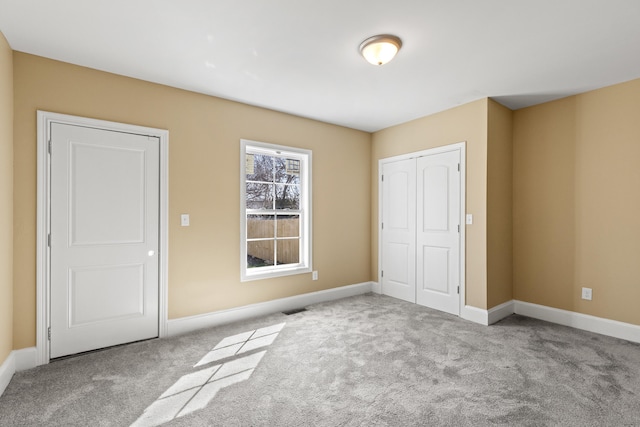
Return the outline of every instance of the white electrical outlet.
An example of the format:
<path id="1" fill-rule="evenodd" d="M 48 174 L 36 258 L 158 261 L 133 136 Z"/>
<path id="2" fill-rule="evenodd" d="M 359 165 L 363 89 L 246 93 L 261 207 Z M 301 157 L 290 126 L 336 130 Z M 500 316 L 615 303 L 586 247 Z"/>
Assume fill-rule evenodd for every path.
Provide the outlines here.
<path id="1" fill-rule="evenodd" d="M 587 300 L 592 300 L 592 289 L 583 287 L 582 290 L 582 299 Z"/>
<path id="2" fill-rule="evenodd" d="M 190 218 L 189 214 L 181 214 L 181 226 L 189 226 L 190 224 Z"/>
<path id="3" fill-rule="evenodd" d="M 313 271 L 312 274 L 312 280 L 318 280 L 318 271 Z"/>

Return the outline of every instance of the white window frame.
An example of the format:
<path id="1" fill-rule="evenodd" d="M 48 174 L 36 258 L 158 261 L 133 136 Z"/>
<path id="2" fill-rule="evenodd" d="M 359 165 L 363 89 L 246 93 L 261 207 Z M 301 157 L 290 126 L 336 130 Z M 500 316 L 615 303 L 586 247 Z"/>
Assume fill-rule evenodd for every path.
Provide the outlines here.
<path id="1" fill-rule="evenodd" d="M 242 282 L 254 280 L 272 278 L 297 274 L 311 273 L 312 269 L 312 188 L 311 184 L 312 170 L 312 151 L 303 149 L 261 142 L 241 139 L 240 161 L 240 265 Z M 247 222 L 246 193 L 246 155 L 248 151 L 253 153 L 257 152 L 279 157 L 289 156 L 300 160 L 300 166 L 301 170 L 300 181 L 301 186 L 300 215 L 301 228 L 300 233 L 300 262 L 294 265 L 290 264 L 279 266 L 257 267 L 249 269 L 247 265 Z"/>

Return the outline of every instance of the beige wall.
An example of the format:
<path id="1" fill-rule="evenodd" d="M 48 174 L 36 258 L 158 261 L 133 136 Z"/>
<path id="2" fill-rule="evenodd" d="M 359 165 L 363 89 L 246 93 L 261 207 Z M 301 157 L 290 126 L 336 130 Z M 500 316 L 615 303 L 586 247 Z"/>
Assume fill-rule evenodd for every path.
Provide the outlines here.
<path id="1" fill-rule="evenodd" d="M 176 318 L 203 313 L 370 280 L 370 174 L 371 138 L 370 134 L 259 108 L 110 74 L 16 52 L 14 56 L 15 102 L 15 248 L 14 347 L 18 349 L 35 345 L 36 121 L 36 109 L 166 129 L 170 131 L 169 156 L 170 197 L 169 216 L 169 318 Z M 241 138 L 294 146 L 313 150 L 313 267 L 319 271 L 319 281 L 311 281 L 311 274 L 241 283 L 239 279 L 239 204 L 239 142 Z M 191 227 L 179 227 L 180 213 L 191 213 Z"/>
<path id="2" fill-rule="evenodd" d="M 558 308 L 573 309 L 573 289 L 575 237 L 575 188 L 574 184 L 575 166 L 575 96 L 514 112 L 513 219 L 514 223 L 514 298 L 520 300 Z"/>
<path id="3" fill-rule="evenodd" d="M 371 237 L 371 277 L 378 281 L 378 161 L 381 159 L 459 142 L 466 141 L 467 168 L 466 191 L 466 212 L 474 214 L 474 225 L 467 226 L 466 243 L 466 304 L 483 309 L 487 309 L 487 126 L 488 100 L 484 99 L 449 110 L 386 129 L 373 134 L 371 173 Z"/>
<path id="4" fill-rule="evenodd" d="M 640 151 L 640 79 L 514 112 L 514 298 L 521 300 L 640 325 L 640 312 L 637 305 L 640 294 L 640 226 L 635 217 L 640 208 L 640 170 L 638 163 Z M 593 301 L 584 301 L 579 297 L 582 286 L 593 288 Z"/>
<path id="5" fill-rule="evenodd" d="M 0 31 L 0 237 L 0 366 L 4 362 L 13 348 L 13 230 L 13 62 L 12 51 L 2 33 Z"/>
<path id="6" fill-rule="evenodd" d="M 169 318 L 176 318 L 377 279 L 378 257 L 378 160 L 385 158 L 463 141 L 467 142 L 467 212 L 474 215 L 474 225 L 467 226 L 466 257 L 466 304 L 485 310 L 512 298 L 640 325 L 640 313 L 635 304 L 640 298 L 640 226 L 633 221 L 640 204 L 640 169 L 636 164 L 640 154 L 640 79 L 619 85 L 512 112 L 488 98 L 370 134 L 215 98 L 11 51 L 4 38 L 0 38 L 0 232 L 11 237 L 0 241 L 0 364 L 11 350 L 35 345 L 36 109 L 161 128 L 170 130 L 170 213 Z M 244 283 L 239 282 L 239 138 L 296 146 L 313 150 L 314 269 L 319 270 L 320 281 L 311 281 L 310 274 Z M 593 287 L 594 300 L 589 302 L 579 299 L 581 286 Z M 179 214 L 191 213 L 191 227 L 179 227 Z"/>
<path id="7" fill-rule="evenodd" d="M 513 238 L 512 227 L 513 158 L 512 139 L 512 111 L 490 99 L 488 104 L 487 169 L 487 307 L 491 308 L 513 299 L 513 273 L 512 242 Z"/>

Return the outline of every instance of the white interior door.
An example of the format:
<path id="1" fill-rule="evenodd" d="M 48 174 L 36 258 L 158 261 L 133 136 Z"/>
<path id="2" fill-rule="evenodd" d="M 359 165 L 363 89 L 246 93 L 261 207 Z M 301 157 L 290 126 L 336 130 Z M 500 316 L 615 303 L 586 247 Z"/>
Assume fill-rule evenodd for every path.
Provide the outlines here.
<path id="1" fill-rule="evenodd" d="M 417 276 L 416 303 L 457 315 L 460 313 L 459 287 L 460 283 L 460 175 L 459 171 L 460 155 L 458 150 L 417 158 L 417 227 L 416 240 Z"/>
<path id="2" fill-rule="evenodd" d="M 461 151 L 457 149 L 406 159 L 382 163 L 381 204 L 381 286 L 383 294 L 423 305 L 456 315 L 460 315 L 461 253 L 460 221 L 461 215 L 461 178 L 460 167 Z"/>
<path id="3" fill-rule="evenodd" d="M 381 286 L 383 294 L 416 303 L 416 255 L 415 248 L 416 212 L 416 167 L 415 158 L 383 164 L 382 196 L 383 200 L 382 211 L 383 220 L 381 233 L 382 249 L 381 265 L 382 269 Z"/>
<path id="4" fill-rule="evenodd" d="M 50 318 L 50 358 L 57 357 L 158 336 L 159 321 L 158 312 L 159 280 L 159 138 L 64 124 L 52 123 L 51 128 L 51 186 Z"/>

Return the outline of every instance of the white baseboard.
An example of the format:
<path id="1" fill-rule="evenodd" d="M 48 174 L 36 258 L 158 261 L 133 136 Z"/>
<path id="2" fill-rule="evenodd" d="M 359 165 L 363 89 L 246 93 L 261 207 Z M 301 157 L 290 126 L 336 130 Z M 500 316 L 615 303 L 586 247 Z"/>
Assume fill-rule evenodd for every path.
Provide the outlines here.
<path id="1" fill-rule="evenodd" d="M 0 396 L 3 394 L 15 372 L 15 365 L 14 352 L 11 352 L 5 360 L 0 366 Z"/>
<path id="2" fill-rule="evenodd" d="M 18 372 L 36 367 L 36 348 L 34 347 L 12 351 L 6 359 L 0 366 L 0 396 L 1 396 L 12 378 L 15 372 Z"/>
<path id="3" fill-rule="evenodd" d="M 491 325 L 514 313 L 529 317 L 604 335 L 627 340 L 633 342 L 640 343 L 640 325 L 636 325 L 555 308 L 516 300 L 511 300 L 488 310 L 484 310 L 469 306 L 464 307 L 460 317 L 473 322 L 485 325 Z"/>
<path id="4" fill-rule="evenodd" d="M 515 301 L 511 300 L 504 303 L 494 307 L 488 310 L 488 324 L 490 325 L 495 323 L 507 317 L 515 312 L 514 303 Z"/>
<path id="5" fill-rule="evenodd" d="M 371 291 L 377 294 L 382 294 L 382 290 L 381 285 L 379 282 L 372 282 L 371 281 L 372 285 Z"/>
<path id="6" fill-rule="evenodd" d="M 633 342 L 640 343 L 640 326 L 608 319 L 559 309 L 516 300 L 514 302 L 515 313 L 521 315 L 592 332 L 626 340 Z"/>
<path id="7" fill-rule="evenodd" d="M 489 316 L 487 310 L 481 309 L 467 305 L 463 307 L 460 313 L 460 317 L 466 320 L 476 323 L 484 325 L 489 325 Z"/>
<path id="8" fill-rule="evenodd" d="M 16 372 L 17 372 L 33 368 L 37 366 L 37 351 L 36 347 L 30 347 L 22 349 L 13 351 L 15 359 L 15 368 Z"/>
<path id="9" fill-rule="evenodd" d="M 487 310 L 477 308 L 470 306 L 466 306 L 461 310 L 460 317 L 469 321 L 487 326 L 495 323 L 505 318 L 514 313 L 514 301 L 509 301 Z"/>
<path id="10" fill-rule="evenodd" d="M 175 336 L 199 329 L 221 325 L 288 310 L 304 307 L 310 305 L 367 293 L 372 291 L 373 282 L 366 282 L 362 283 L 315 292 L 244 306 L 205 314 L 168 320 L 168 336 Z"/>

